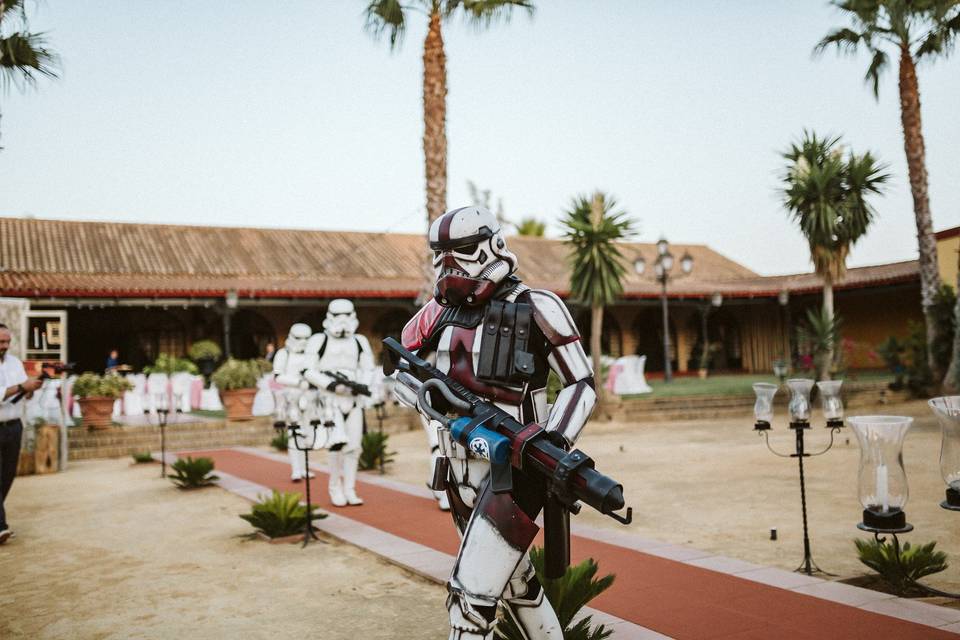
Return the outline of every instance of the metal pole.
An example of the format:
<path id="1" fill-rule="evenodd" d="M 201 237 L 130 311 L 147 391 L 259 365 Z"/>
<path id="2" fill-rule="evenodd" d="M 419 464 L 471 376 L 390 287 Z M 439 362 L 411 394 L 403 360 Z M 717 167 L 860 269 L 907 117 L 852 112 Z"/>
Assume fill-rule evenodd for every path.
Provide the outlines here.
<path id="1" fill-rule="evenodd" d="M 800 569 L 809 576 L 813 574 L 812 558 L 808 533 L 808 525 L 805 492 L 805 480 L 803 462 L 805 455 L 804 451 L 803 428 L 796 428 L 796 448 L 799 467 L 803 529 L 804 559 Z"/>
<path id="2" fill-rule="evenodd" d="M 68 427 L 68 415 L 66 402 L 67 394 L 67 376 L 66 371 L 62 371 L 60 377 L 60 386 L 59 390 L 60 398 L 59 398 L 61 425 L 60 433 L 59 470 L 64 471 L 67 469 L 69 440 L 67 431 Z"/>
<path id="3" fill-rule="evenodd" d="M 224 309 L 223 318 L 224 349 L 225 357 L 229 359 L 232 355 L 231 348 L 231 319 L 232 309 Z"/>
<path id="4" fill-rule="evenodd" d="M 665 272 L 661 278 L 662 289 L 661 298 L 664 338 L 663 337 L 664 352 L 664 380 L 667 384 L 672 381 L 672 375 L 670 342 L 667 295 L 667 277 Z"/>

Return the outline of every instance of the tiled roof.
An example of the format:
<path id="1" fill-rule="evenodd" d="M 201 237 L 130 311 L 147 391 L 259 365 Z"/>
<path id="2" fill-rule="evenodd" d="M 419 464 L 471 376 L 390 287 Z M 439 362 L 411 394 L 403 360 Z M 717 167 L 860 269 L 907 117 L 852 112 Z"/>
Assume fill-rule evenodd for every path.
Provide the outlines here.
<path id="1" fill-rule="evenodd" d="M 233 288 L 243 297 L 326 297 L 337 296 L 414 298 L 423 277 L 424 238 L 418 235 L 64 221 L 10 218 L 0 218 L 0 294 L 33 297 L 220 297 Z M 783 288 L 797 291 L 818 289 L 819 281 L 814 275 L 763 277 L 703 245 L 671 245 L 671 250 L 678 259 L 686 251 L 694 257 L 694 273 L 675 277 L 670 286 L 671 296 L 701 297 L 718 291 L 730 296 L 775 296 Z M 530 286 L 548 288 L 564 294 L 569 290 L 567 264 L 568 248 L 559 240 L 513 236 L 507 241 L 520 260 L 520 274 Z M 627 297 L 653 297 L 659 295 L 659 286 L 652 274 L 656 248 L 650 243 L 625 243 L 621 249 L 628 266 L 625 284 Z M 918 279 L 916 261 L 850 270 L 847 279 L 836 288 Z M 631 264 L 642 255 L 649 267 L 643 276 L 635 274 Z"/>

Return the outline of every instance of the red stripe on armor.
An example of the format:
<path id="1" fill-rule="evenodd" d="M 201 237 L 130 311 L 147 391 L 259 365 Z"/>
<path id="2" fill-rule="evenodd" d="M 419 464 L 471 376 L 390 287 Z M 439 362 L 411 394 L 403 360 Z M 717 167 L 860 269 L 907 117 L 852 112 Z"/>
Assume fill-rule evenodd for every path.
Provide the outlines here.
<path id="1" fill-rule="evenodd" d="M 401 341 L 404 347 L 411 350 L 419 349 L 430 336 L 437 321 L 444 309 L 439 303 L 431 299 L 427 304 L 423 306 L 411 320 L 405 326 L 401 334 Z"/>
<path id="2" fill-rule="evenodd" d="M 514 501 L 509 493 L 496 494 L 488 488 L 484 492 L 478 506 L 483 515 L 496 529 L 511 547 L 525 551 L 534 540 L 540 528 Z"/>
<path id="3" fill-rule="evenodd" d="M 454 218 L 456 211 L 452 211 L 445 215 L 441 220 L 438 232 L 438 241 L 442 243 L 448 242 L 450 240 L 449 233 L 450 227 Z"/>
<path id="4" fill-rule="evenodd" d="M 562 354 L 555 351 L 553 352 L 554 358 L 558 365 L 564 378 L 563 382 L 568 385 L 577 381 Z"/>
<path id="5" fill-rule="evenodd" d="M 514 468 L 522 469 L 522 455 L 527 441 L 531 439 L 544 430 L 536 423 L 531 423 L 514 437 L 513 445 L 513 449 L 511 453 L 511 463 Z"/>
<path id="6" fill-rule="evenodd" d="M 565 434 L 566 428 L 569 423 L 577 404 L 582 396 L 585 383 L 579 382 L 576 386 L 574 393 L 572 397 L 564 409 L 563 415 L 555 430 L 561 434 Z"/>
<path id="7" fill-rule="evenodd" d="M 450 364 L 449 375 L 475 393 L 489 400 L 519 407 L 522 401 L 522 391 L 487 384 L 476 379 L 474 371 L 472 350 L 475 337 L 475 328 L 454 327 L 449 348 Z"/>

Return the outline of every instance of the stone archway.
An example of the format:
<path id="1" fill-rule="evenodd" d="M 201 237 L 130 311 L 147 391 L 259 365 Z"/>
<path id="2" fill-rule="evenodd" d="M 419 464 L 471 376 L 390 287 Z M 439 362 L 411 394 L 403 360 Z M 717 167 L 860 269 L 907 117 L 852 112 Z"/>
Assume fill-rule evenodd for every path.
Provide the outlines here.
<path id="1" fill-rule="evenodd" d="M 632 328 L 637 341 L 636 354 L 646 356 L 645 371 L 664 371 L 663 327 L 662 314 L 660 308 L 646 307 L 640 310 L 635 319 Z M 677 334 L 675 322 L 671 317 L 669 325 L 670 331 L 671 363 L 673 371 L 677 371 Z"/>
<path id="2" fill-rule="evenodd" d="M 275 341 L 276 331 L 269 321 L 262 315 L 256 311 L 249 309 L 238 309 L 231 318 L 230 337 L 232 357 L 239 359 L 247 359 L 264 357 L 267 343 Z"/>

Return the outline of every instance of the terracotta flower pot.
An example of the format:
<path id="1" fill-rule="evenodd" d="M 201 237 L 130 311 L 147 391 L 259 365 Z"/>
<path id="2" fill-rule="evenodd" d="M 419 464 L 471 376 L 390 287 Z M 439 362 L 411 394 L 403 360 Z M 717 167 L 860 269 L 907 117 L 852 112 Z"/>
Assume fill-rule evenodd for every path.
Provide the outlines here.
<path id="1" fill-rule="evenodd" d="M 78 399 L 81 409 L 83 425 L 92 430 L 109 428 L 112 424 L 112 416 L 115 398 L 103 396 L 91 396 Z"/>
<path id="2" fill-rule="evenodd" d="M 253 418 L 252 411 L 254 398 L 258 389 L 254 388 L 248 389 L 226 390 L 221 391 L 221 397 L 227 416 L 227 420 L 249 420 Z"/>

